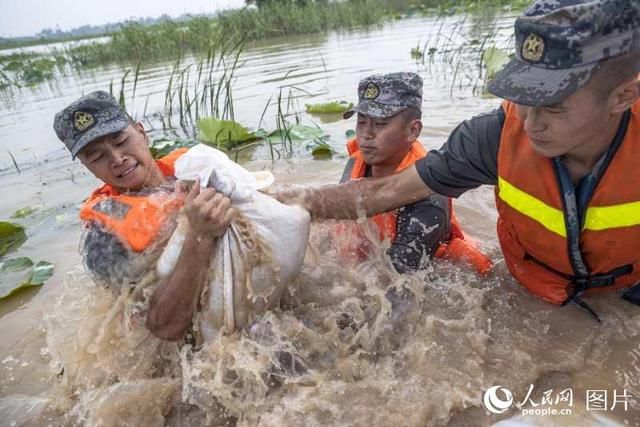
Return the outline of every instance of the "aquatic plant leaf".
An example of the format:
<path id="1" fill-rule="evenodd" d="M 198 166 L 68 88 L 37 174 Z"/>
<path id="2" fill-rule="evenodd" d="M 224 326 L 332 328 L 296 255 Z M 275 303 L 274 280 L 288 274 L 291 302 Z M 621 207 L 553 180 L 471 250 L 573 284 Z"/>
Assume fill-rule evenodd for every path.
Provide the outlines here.
<path id="1" fill-rule="evenodd" d="M 38 208 L 26 207 L 25 207 L 14 212 L 10 218 L 15 219 L 23 218 L 28 216 L 38 210 Z"/>
<path id="2" fill-rule="evenodd" d="M 20 70 L 23 66 L 22 62 L 16 61 L 14 60 L 7 63 L 3 68 L 4 71 L 8 71 L 12 72 Z"/>
<path id="3" fill-rule="evenodd" d="M 200 131 L 200 139 L 206 144 L 217 147 L 230 148 L 236 145 L 255 140 L 256 136 L 246 128 L 237 122 L 228 120 L 222 120 L 211 117 L 201 119 L 197 121 L 197 126 Z"/>
<path id="4" fill-rule="evenodd" d="M 305 104 L 306 109 L 307 113 L 314 114 L 336 114 L 343 113 L 353 107 L 353 103 L 351 103 L 344 101 L 334 101 L 326 103 L 310 104 Z"/>
<path id="5" fill-rule="evenodd" d="M 318 127 L 310 126 L 299 124 L 293 124 L 289 129 L 289 133 L 292 139 L 295 140 L 303 141 L 319 139 L 324 139 L 325 137 L 324 131 Z"/>
<path id="6" fill-rule="evenodd" d="M 487 70 L 486 79 L 489 80 L 493 79 L 498 71 L 510 60 L 510 58 L 507 52 L 501 49 L 494 47 L 490 47 L 485 49 L 482 55 L 482 60 L 485 65 Z"/>
<path id="7" fill-rule="evenodd" d="M 0 272 L 4 273 L 9 272 L 15 272 L 24 270 L 33 266 L 34 264 L 30 258 L 26 257 L 19 257 L 17 258 L 13 258 L 5 260 L 0 264 Z"/>
<path id="8" fill-rule="evenodd" d="M 21 225 L 3 221 L 0 221 L 0 257 L 11 251 L 16 249 L 24 243 L 27 238 L 24 229 Z"/>
<path id="9" fill-rule="evenodd" d="M 154 158 L 157 159 L 161 158 L 167 155 L 173 151 L 177 149 L 185 147 L 190 148 L 197 144 L 197 141 L 187 140 L 171 140 L 164 138 L 153 140 L 149 147 L 149 148 Z"/>
<path id="10" fill-rule="evenodd" d="M 55 64 L 55 61 L 47 58 L 39 58 L 30 62 L 24 63 L 18 73 L 18 76 L 22 82 L 27 85 L 34 85 L 52 77 Z"/>
<path id="11" fill-rule="evenodd" d="M 4 264 L 2 274 L 0 274 L 0 300 L 5 299 L 15 293 L 25 288 L 43 285 L 52 275 L 54 270 L 54 265 L 46 261 L 40 261 L 30 269 L 28 273 L 22 279 L 14 280 L 16 275 L 14 270 L 12 275 L 9 271 L 4 271 Z M 16 259 L 20 260 L 21 258 Z"/>
<path id="12" fill-rule="evenodd" d="M 53 275 L 54 270 L 54 266 L 52 263 L 45 261 L 39 261 L 33 268 L 31 276 L 29 280 L 30 285 L 41 285 Z"/>
<path id="13" fill-rule="evenodd" d="M 318 142 L 320 143 L 310 144 L 306 148 L 311 151 L 312 156 L 317 160 L 331 158 L 334 152 L 331 146 L 324 142 Z"/>
<path id="14" fill-rule="evenodd" d="M 325 143 L 327 137 L 322 129 L 318 127 L 304 125 L 302 124 L 294 124 L 282 129 L 276 130 L 268 134 L 265 139 L 271 144 L 285 143 L 308 144 L 306 145 L 312 144 Z"/>
<path id="15" fill-rule="evenodd" d="M 270 134 L 269 132 L 264 129 L 260 128 L 252 132 L 255 137 L 259 139 L 267 139 Z"/>
<path id="16" fill-rule="evenodd" d="M 35 286 L 27 282 L 21 282 L 13 284 L 4 280 L 0 279 L 0 301 L 7 298 L 20 290 L 33 286 Z M 34 285 L 39 287 L 41 285 Z"/>

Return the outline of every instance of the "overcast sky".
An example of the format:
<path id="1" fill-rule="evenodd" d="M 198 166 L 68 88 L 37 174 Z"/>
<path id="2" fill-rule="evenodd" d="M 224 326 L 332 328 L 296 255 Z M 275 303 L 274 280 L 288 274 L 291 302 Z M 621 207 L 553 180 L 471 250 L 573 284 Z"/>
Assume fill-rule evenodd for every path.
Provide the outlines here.
<path id="1" fill-rule="evenodd" d="M 123 21 L 129 18 L 146 17 L 158 17 L 164 14 L 176 17 L 185 13 L 211 13 L 221 9 L 242 7 L 245 0 L 92 0 L 0 0 L 0 36 L 10 37 L 33 35 L 45 28 L 68 30 L 87 24 L 96 25 Z"/>

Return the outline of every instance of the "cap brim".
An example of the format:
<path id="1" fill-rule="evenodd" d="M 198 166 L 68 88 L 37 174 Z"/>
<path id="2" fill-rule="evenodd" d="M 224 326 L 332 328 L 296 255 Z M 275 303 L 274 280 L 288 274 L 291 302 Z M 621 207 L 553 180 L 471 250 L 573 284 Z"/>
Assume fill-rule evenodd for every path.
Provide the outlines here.
<path id="1" fill-rule="evenodd" d="M 72 159 L 75 159 L 78 153 L 90 143 L 97 139 L 110 134 L 121 131 L 127 127 L 130 124 L 125 116 L 117 116 L 109 121 L 103 123 L 99 123 L 84 133 L 76 142 L 70 150 L 72 155 Z"/>
<path id="2" fill-rule="evenodd" d="M 354 114 L 359 113 L 373 118 L 382 119 L 389 118 L 408 108 L 407 106 L 393 105 L 380 104 L 374 101 L 367 100 L 361 102 L 356 106 L 347 111 L 343 115 L 343 119 L 350 119 Z"/>
<path id="3" fill-rule="evenodd" d="M 598 64 L 593 64 L 567 69 L 552 70 L 538 67 L 517 59 L 513 59 L 498 72 L 493 80 L 489 83 L 487 88 L 489 92 L 499 97 L 521 105 L 534 106 L 546 106 L 557 104 L 580 88 L 589 80 Z"/>

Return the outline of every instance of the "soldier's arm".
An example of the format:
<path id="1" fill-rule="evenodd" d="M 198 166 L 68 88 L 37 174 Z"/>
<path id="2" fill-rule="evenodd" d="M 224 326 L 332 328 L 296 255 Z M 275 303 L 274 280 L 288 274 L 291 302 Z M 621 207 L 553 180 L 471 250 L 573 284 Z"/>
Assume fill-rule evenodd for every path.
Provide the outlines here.
<path id="1" fill-rule="evenodd" d="M 156 336 L 161 339 L 173 341 L 181 339 L 191 324 L 203 287 L 207 284 L 208 272 L 215 243 L 215 236 L 197 236 L 191 230 L 186 236 L 182 250 L 172 273 L 164 280 L 160 284 L 151 299 L 146 324 L 148 329 Z"/>
<path id="2" fill-rule="evenodd" d="M 200 191 L 199 183 L 195 184 L 186 199 L 184 211 L 189 221 L 189 229 L 175 267 L 172 272 L 159 286 L 151 298 L 147 322 L 148 329 L 159 338 L 167 340 L 180 340 L 190 325 L 203 287 L 207 283 L 209 269 L 216 239 L 226 231 L 234 213 L 230 206 L 229 199 L 209 188 Z"/>
<path id="3" fill-rule="evenodd" d="M 464 122 L 453 131 L 448 140 L 440 150 L 430 152 L 428 156 L 400 173 L 380 178 L 369 178 L 336 185 L 283 192 L 275 195 L 279 200 L 289 204 L 298 204 L 308 209 L 314 219 L 353 219 L 364 215 L 369 216 L 389 211 L 425 198 L 435 193 L 456 198 L 466 191 L 484 184 L 494 186 L 497 182 L 497 159 L 502 127 L 504 120 L 504 113 L 500 107 L 491 113 L 482 115 Z"/>
<path id="4" fill-rule="evenodd" d="M 369 216 L 388 211 L 424 198 L 434 193 L 431 189 L 425 185 L 415 168 L 411 167 L 400 173 L 382 178 L 370 178 L 355 180 L 342 184 L 325 186 L 321 188 L 312 188 L 291 190 L 278 193 L 274 196 L 283 203 L 302 206 L 309 211 L 313 219 L 355 219 L 361 216 Z"/>

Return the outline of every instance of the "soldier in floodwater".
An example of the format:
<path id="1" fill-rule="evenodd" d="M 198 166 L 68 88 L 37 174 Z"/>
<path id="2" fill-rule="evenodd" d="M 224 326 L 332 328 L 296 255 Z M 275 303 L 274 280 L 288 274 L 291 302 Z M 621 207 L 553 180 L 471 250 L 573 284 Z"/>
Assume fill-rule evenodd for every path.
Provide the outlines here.
<path id="1" fill-rule="evenodd" d="M 637 165 L 640 147 L 640 2 L 628 0 L 537 0 L 515 22 L 516 58 L 510 61 L 489 85 L 489 91 L 505 100 L 498 109 L 464 122 L 455 129 L 444 146 L 400 173 L 382 178 L 362 180 L 316 190 L 286 192 L 279 195 L 280 200 L 304 204 L 315 218 L 354 219 L 360 210 L 373 215 L 421 200 L 435 193 L 455 197 L 481 185 L 495 185 L 498 214 L 498 235 L 507 266 L 516 279 L 533 294 L 557 306 L 575 302 L 598 318 L 582 298 L 600 292 L 624 289 L 624 299 L 640 305 L 640 186 L 640 169 Z"/>
<path id="2" fill-rule="evenodd" d="M 161 281 L 151 298 L 146 325 L 152 333 L 162 339 L 177 340 L 183 338 L 190 325 L 202 288 L 207 282 L 209 263 L 217 238 L 226 231 L 233 215 L 229 199 L 209 188 L 200 191 L 200 186 L 196 184 L 189 190 L 173 177 L 175 162 L 187 149 L 177 150 L 157 161 L 153 157 L 148 146 L 149 141 L 142 124 L 134 122 L 120 106 L 113 96 L 103 91 L 96 91 L 78 99 L 57 114 L 54 121 L 54 129 L 74 157 L 78 157 L 85 167 L 105 184 L 91 195 L 81 210 L 80 215 L 88 228 L 82 251 L 86 266 L 98 282 L 114 288 L 134 285 L 150 264 L 140 261 L 147 255 L 158 257 L 157 243 L 170 235 L 166 230 L 175 224 L 175 218 L 182 205 L 188 219 L 189 229 L 176 266 L 168 277 Z"/>
<path id="3" fill-rule="evenodd" d="M 403 171 L 428 154 L 418 138 L 422 129 L 422 99 L 423 85 L 422 78 L 414 73 L 400 72 L 366 77 L 358 85 L 359 104 L 344 114 L 345 120 L 357 114 L 356 135 L 346 143 L 350 157 L 344 171 L 341 182 L 372 177 L 385 177 Z M 387 252 L 396 270 L 401 273 L 421 268 L 428 257 L 435 256 L 468 264 L 481 274 L 490 271 L 491 261 L 466 239 L 455 217 L 450 199 L 440 195 L 433 195 L 396 210 L 376 215 L 368 223 L 380 240 L 390 239 L 391 246 Z M 372 243 L 356 223 L 351 231 L 346 224 L 339 224 L 334 229 L 335 239 L 341 259 L 358 262 L 368 258 Z"/>

